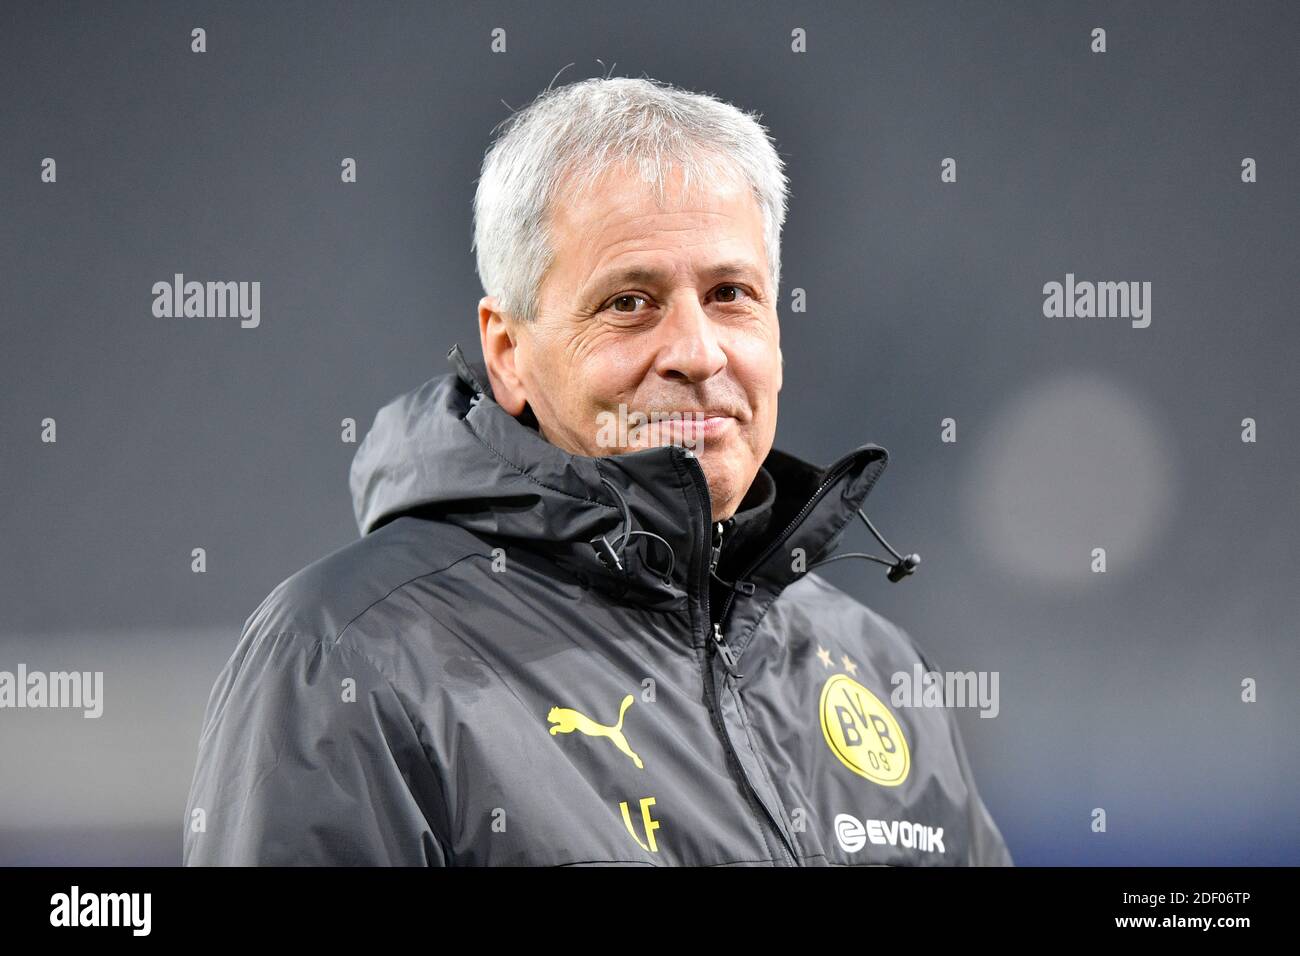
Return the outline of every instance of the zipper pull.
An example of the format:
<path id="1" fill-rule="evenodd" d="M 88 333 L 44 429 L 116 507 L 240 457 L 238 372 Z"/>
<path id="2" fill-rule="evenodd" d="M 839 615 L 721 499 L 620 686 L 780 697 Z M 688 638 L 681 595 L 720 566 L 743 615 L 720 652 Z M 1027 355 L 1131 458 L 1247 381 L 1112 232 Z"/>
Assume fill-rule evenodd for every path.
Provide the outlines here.
<path id="1" fill-rule="evenodd" d="M 717 522 L 714 526 L 709 572 L 712 574 L 716 568 L 720 559 L 722 544 L 722 539 L 724 528 L 722 522 Z"/>
<path id="2" fill-rule="evenodd" d="M 716 622 L 713 625 L 713 638 L 724 661 L 724 665 L 735 680 L 741 680 L 744 676 L 736 671 L 737 662 L 731 649 L 722 636 L 720 623 Z"/>

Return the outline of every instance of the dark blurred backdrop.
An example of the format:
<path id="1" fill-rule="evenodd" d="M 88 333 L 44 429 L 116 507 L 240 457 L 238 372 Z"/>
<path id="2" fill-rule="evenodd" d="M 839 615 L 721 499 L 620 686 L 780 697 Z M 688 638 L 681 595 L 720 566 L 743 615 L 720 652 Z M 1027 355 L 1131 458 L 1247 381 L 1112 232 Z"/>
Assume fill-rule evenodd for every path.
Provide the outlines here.
<path id="1" fill-rule="evenodd" d="M 0 7 L 0 501 L 0 668 L 104 670 L 104 713 L 0 710 L 0 864 L 179 863 L 183 811 L 206 696 L 246 617 L 276 582 L 356 537 L 339 421 L 355 417 L 360 440 L 382 402 L 446 370 L 445 350 L 456 341 L 478 353 L 470 201 L 492 127 L 547 86 L 593 75 L 646 75 L 760 111 L 788 165 L 793 195 L 784 234 L 781 314 L 786 371 L 777 446 L 824 463 L 869 440 L 893 455 L 868 510 L 891 544 L 925 558 L 917 576 L 892 586 L 873 564 L 836 562 L 825 575 L 909 631 L 943 669 L 1000 672 L 1000 715 L 959 714 L 982 793 L 1019 864 L 1300 864 L 1297 650 L 1297 332 L 1300 7 L 1293 3 L 654 3 L 6 3 Z M 153 317 L 151 286 L 180 272 L 193 279 L 261 282 L 261 322 Z M 1151 323 L 1044 317 L 1043 284 L 1079 280 L 1152 282 Z M 1107 548 L 1108 572 L 1090 572 L 1090 550 Z M 340 182 L 342 158 L 357 159 L 358 182 Z M 193 27 L 207 31 L 207 53 L 190 52 Z M 1258 681 L 1258 702 L 1240 701 L 1242 679 Z M 940 182 L 944 158 L 957 160 L 958 182 Z M 1243 158 L 1257 161 L 1258 182 L 1241 182 Z M 57 420 L 57 443 L 40 441 L 44 418 Z M 45 157 L 57 160 L 57 183 L 40 181 Z M 1105 28 L 1107 53 L 1090 52 L 1095 27 Z M 956 419 L 957 442 L 940 441 L 943 419 Z M 807 53 L 791 52 L 792 30 L 806 30 Z M 1090 830 L 1095 807 L 1108 812 L 1106 833 Z M 1245 417 L 1257 420 L 1257 442 L 1240 440 Z M 790 311 L 793 289 L 806 290 L 807 312 Z M 190 570 L 194 547 L 206 549 L 207 571 Z M 506 30 L 506 53 L 489 48 L 496 27 Z M 843 544 L 872 550 L 860 527 Z"/>

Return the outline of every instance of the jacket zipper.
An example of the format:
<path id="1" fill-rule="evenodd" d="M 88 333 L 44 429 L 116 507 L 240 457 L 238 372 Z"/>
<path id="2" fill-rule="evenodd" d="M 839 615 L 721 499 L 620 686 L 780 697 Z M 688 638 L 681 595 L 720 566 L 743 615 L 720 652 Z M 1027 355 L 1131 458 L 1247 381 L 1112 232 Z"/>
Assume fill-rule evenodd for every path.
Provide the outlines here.
<path id="1" fill-rule="evenodd" d="M 733 678 L 739 680 L 742 676 L 737 669 L 737 661 L 730 647 L 723 638 L 720 621 L 713 623 L 713 639 L 718 652 L 722 657 L 726 668 Z M 709 573 L 711 577 L 720 560 L 724 526 L 721 522 L 714 524 L 713 542 L 710 557 Z M 705 587 L 708 591 L 711 587 L 706 577 Z"/>
<path id="2" fill-rule="evenodd" d="M 781 545 L 805 519 L 831 486 L 837 483 L 840 477 L 857 458 L 859 453 L 855 451 L 842 458 L 829 468 L 824 479 L 809 500 L 781 533 L 744 572 L 736 577 L 737 584 L 748 579 Z M 725 621 L 735 597 L 735 591 L 731 590 L 728 594 L 719 617 L 720 623 Z"/>
<path id="3" fill-rule="evenodd" d="M 797 866 L 802 865 L 790 838 L 781 823 L 761 799 L 756 801 L 756 796 L 724 725 L 720 708 L 714 694 L 712 661 L 714 646 L 721 655 L 730 674 L 734 675 L 735 656 L 725 640 L 720 623 L 712 625 L 712 642 L 706 637 L 704 683 L 705 701 L 724 748 L 739 770 L 743 790 L 753 812 L 764 814 L 780 838 L 781 846 L 789 864 Z M 721 552 L 722 525 L 718 523 L 714 529 L 712 544 L 702 538 L 701 544 L 705 552 L 700 564 L 699 589 L 705 626 L 711 622 L 709 577 Z M 706 480 L 699 462 L 692 457 L 688 469 L 695 483 L 705 514 L 709 516 L 711 501 Z"/>

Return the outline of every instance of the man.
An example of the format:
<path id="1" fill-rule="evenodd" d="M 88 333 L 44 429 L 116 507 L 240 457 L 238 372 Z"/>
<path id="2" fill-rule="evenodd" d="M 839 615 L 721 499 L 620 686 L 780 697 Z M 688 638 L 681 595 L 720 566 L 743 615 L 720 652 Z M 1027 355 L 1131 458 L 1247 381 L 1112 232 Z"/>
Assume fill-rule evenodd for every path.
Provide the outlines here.
<path id="1" fill-rule="evenodd" d="M 615 77 L 549 90 L 513 118 L 486 158 L 475 202 L 482 365 L 451 349 L 452 370 L 385 405 L 357 453 L 350 478 L 362 538 L 284 580 L 254 612 L 209 701 L 187 815 L 186 864 L 628 865 L 1010 865 L 1010 855 L 977 792 L 955 719 L 946 708 L 891 708 L 889 675 L 931 665 L 904 632 L 809 571 L 832 551 L 886 464 L 885 450 L 867 443 L 824 470 L 772 449 L 782 372 L 776 303 L 786 180 L 763 127 L 733 106 L 648 81 Z M 908 575 L 919 559 L 894 557 L 891 578 Z"/>

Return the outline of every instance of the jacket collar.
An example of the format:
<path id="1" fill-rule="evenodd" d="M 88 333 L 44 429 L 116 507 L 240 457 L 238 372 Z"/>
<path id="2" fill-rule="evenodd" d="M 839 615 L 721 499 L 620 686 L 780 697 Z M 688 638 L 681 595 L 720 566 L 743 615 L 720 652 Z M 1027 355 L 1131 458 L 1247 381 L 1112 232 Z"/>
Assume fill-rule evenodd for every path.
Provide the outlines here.
<path id="1" fill-rule="evenodd" d="M 712 526 L 707 484 L 700 464 L 686 449 L 673 445 L 602 457 L 575 456 L 546 441 L 536 430 L 510 415 L 493 398 L 483 364 L 469 362 L 456 345 L 448 354 L 454 373 L 433 379 L 382 407 L 353 460 L 350 479 L 358 525 L 363 535 L 403 513 L 419 511 L 476 532 L 545 553 L 580 582 L 633 603 L 664 611 L 707 600 Z M 824 470 L 773 448 L 764 464 L 776 485 L 765 549 L 740 573 L 760 597 L 773 596 L 802 574 L 802 569 L 830 551 L 887 464 L 887 451 L 866 443 Z M 633 530 L 653 533 L 667 544 L 642 536 L 631 537 L 622 552 L 621 568 L 605 566 L 591 543 L 593 539 L 621 540 L 625 501 Z M 796 549 L 801 549 L 807 563 L 799 565 Z"/>

